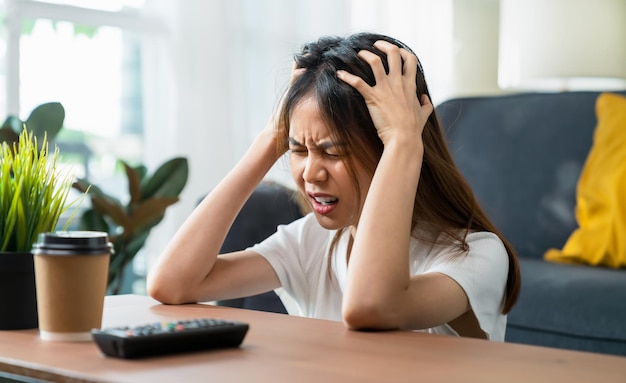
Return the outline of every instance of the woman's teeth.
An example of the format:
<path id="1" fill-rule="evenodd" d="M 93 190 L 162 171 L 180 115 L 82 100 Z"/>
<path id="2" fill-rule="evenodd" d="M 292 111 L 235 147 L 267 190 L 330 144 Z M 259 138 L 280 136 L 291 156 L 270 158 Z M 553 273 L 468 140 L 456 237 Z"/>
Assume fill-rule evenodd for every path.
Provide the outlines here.
<path id="1" fill-rule="evenodd" d="M 337 198 L 331 197 L 314 197 L 315 201 L 323 205 L 329 205 L 335 203 L 337 200 Z"/>

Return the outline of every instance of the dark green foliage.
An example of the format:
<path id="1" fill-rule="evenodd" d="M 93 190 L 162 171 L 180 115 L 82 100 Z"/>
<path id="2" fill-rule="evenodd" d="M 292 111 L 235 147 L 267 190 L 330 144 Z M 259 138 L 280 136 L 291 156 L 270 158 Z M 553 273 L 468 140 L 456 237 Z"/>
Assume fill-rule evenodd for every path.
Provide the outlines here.
<path id="1" fill-rule="evenodd" d="M 163 219 L 166 208 L 176 202 L 187 181 L 188 173 L 188 166 L 186 158 L 174 158 L 161 165 L 152 176 L 148 175 L 147 168 L 143 165 L 132 167 L 122 161 L 128 181 L 130 199 L 128 204 L 124 205 L 116 198 L 105 193 L 97 186 L 84 179 L 78 179 L 72 184 L 73 188 L 89 194 L 92 204 L 91 208 L 85 210 L 80 218 L 79 229 L 108 232 L 115 251 L 111 258 L 108 281 L 110 290 L 114 294 L 118 292 L 122 283 L 122 276 L 125 268 L 144 245 L 152 228 Z M 26 126 L 34 142 L 38 142 L 39 150 L 44 142 L 53 143 L 63 126 L 65 111 L 61 103 L 51 102 L 37 106 L 24 122 L 16 116 L 8 116 L 0 128 L 0 143 L 6 143 L 6 152 L 18 142 Z M 6 224 L 0 222 L 0 231 L 6 232 L 14 226 L 24 228 L 27 222 L 13 222 L 19 214 L 4 212 Z M 14 183 L 13 173 L 10 169 L 3 172 L 4 178 L 0 175 L 0 180 L 5 179 L 3 189 L 10 190 L 4 186 Z M 52 231 L 59 216 L 55 215 L 52 224 L 48 223 L 44 231 Z M 11 200 L 4 198 L 2 204 L 8 208 L 18 204 L 6 202 Z M 65 204 L 65 195 L 59 192 L 56 199 Z M 28 235 L 28 237 L 36 237 L 37 233 Z M 15 145 L 16 150 L 24 145 Z M 11 249 L 10 245 L 5 245 L 5 249 Z M 55 149 L 54 158 L 59 154 Z M 29 150 L 35 152 L 36 147 Z M 30 201 L 31 197 L 23 199 Z M 9 241 L 5 239 L 0 244 Z"/>
<path id="2" fill-rule="evenodd" d="M 58 101 L 37 106 L 25 122 L 14 116 L 8 116 L 0 129 L 0 250 L 10 252 L 30 252 L 32 245 L 40 233 L 54 230 L 60 216 L 74 202 L 67 204 L 67 198 L 73 179 L 73 175 L 58 168 L 59 154 L 57 148 L 48 152 L 48 142 L 52 142 L 63 126 L 65 114 L 63 106 Z"/>
<path id="3" fill-rule="evenodd" d="M 89 194 L 91 198 L 92 207 L 84 212 L 80 221 L 80 230 L 95 230 L 107 232 L 114 247 L 114 253 L 111 258 L 108 281 L 111 294 L 117 294 L 122 286 L 122 276 L 125 268 L 144 245 L 152 228 L 158 224 L 163 218 L 167 207 L 177 202 L 188 178 L 188 164 L 185 158 L 178 157 L 165 162 L 156 170 L 152 176 L 147 175 L 146 166 L 133 167 L 122 161 L 128 181 L 129 201 L 125 206 L 116 198 L 105 193 L 101 189 L 84 179 L 77 180 L 73 185 L 76 189 Z"/>
<path id="4" fill-rule="evenodd" d="M 17 116 L 8 116 L 0 129 L 0 142 L 4 142 L 11 146 L 19 141 L 19 136 L 25 124 L 28 128 L 29 132 L 35 137 L 40 144 L 43 143 L 44 136 L 47 135 L 47 141 L 52 143 L 63 126 L 65 115 L 65 111 L 62 105 L 57 102 L 51 102 L 37 106 L 30 114 L 26 121 L 22 121 Z"/>

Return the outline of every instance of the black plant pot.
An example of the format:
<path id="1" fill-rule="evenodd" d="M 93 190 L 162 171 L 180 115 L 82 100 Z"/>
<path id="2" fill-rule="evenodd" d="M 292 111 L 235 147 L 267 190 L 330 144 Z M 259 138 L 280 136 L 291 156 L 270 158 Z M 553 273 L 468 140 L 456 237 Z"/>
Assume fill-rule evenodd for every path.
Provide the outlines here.
<path id="1" fill-rule="evenodd" d="M 35 279 L 33 254 L 29 253 L 7 252 L 2 252 L 0 255 L 0 308 L 0 330 L 13 330 L 38 328 L 38 323 Z"/>

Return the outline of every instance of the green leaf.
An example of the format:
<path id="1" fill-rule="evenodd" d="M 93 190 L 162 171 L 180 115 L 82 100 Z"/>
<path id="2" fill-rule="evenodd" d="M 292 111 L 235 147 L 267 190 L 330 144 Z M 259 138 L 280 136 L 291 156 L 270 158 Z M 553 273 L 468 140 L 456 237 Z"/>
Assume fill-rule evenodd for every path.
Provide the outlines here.
<path id="1" fill-rule="evenodd" d="M 140 201 L 141 199 L 141 188 L 140 184 L 141 180 L 140 175 L 138 171 L 131 167 L 125 162 L 121 161 L 124 167 L 127 176 L 128 186 L 130 197 L 130 203 L 131 205 Z"/>
<path id="2" fill-rule="evenodd" d="M 130 199 L 127 205 L 123 205 L 119 200 L 106 194 L 103 190 L 84 179 L 77 179 L 72 186 L 78 190 L 90 193 L 93 209 L 83 216 L 83 224 L 91 230 L 107 231 L 115 249 L 110 262 L 108 288 L 117 291 L 121 283 L 125 267 L 144 246 L 151 229 L 163 220 L 166 208 L 179 200 L 178 196 L 186 184 L 188 176 L 188 166 L 186 158 L 174 158 L 164 163 L 157 169 L 152 177 L 147 176 L 147 168 L 143 165 L 133 167 L 124 161 L 119 161 L 126 174 Z"/>
<path id="3" fill-rule="evenodd" d="M 19 140 L 19 136 L 15 135 L 11 129 L 9 128 L 1 128 L 0 131 L 0 142 L 6 143 L 9 147 L 13 147 L 18 141 Z"/>
<path id="4" fill-rule="evenodd" d="M 23 129 L 24 122 L 22 121 L 18 118 L 14 116 L 8 116 L 5 120 L 2 126 L 2 129 L 8 128 L 9 129 L 15 134 L 15 140 L 16 142 L 20 134 Z"/>
<path id="5" fill-rule="evenodd" d="M 129 219 L 122 205 L 115 199 L 108 196 L 100 196 L 92 195 L 91 198 L 93 208 L 97 211 L 108 216 L 118 225 L 125 227 L 129 225 Z"/>
<path id="6" fill-rule="evenodd" d="M 128 220 L 129 224 L 129 231 L 133 232 L 146 226 L 153 222 L 162 215 L 167 207 L 177 202 L 179 198 L 152 198 L 143 201 L 136 205 Z"/>
<path id="7" fill-rule="evenodd" d="M 30 18 L 26 18 L 28 19 L 23 19 L 21 27 L 21 33 L 24 35 L 30 35 L 34 29 L 36 21 L 37 20 Z"/>
<path id="8" fill-rule="evenodd" d="M 72 203 L 68 205 L 67 198 L 72 184 L 73 174 L 61 169 L 58 165 L 59 154 L 57 149 L 52 153 L 48 153 L 47 141 L 44 137 L 39 143 L 29 130 L 23 129 L 19 137 L 19 141 L 17 145 L 10 146 L 5 143 L 2 144 L 2 155 L 0 159 L 0 184 L 2 188 L 0 194 L 1 209 L 0 218 L 3 237 L 1 241 L 5 251 L 30 251 L 39 233 L 53 230 L 62 214 Z M 37 149 L 37 144 L 41 144 L 41 149 Z"/>
<path id="9" fill-rule="evenodd" d="M 135 170 L 139 175 L 140 180 L 142 180 L 146 177 L 147 173 L 147 168 L 145 165 L 141 165 L 141 164 L 133 168 L 135 169 Z"/>
<path id="10" fill-rule="evenodd" d="M 135 235 L 129 242 L 126 246 L 126 261 L 130 261 L 138 252 L 144 246 L 147 239 L 150 233 L 150 228 L 140 232 Z M 132 254 L 132 256 L 130 257 L 127 256 Z"/>
<path id="11" fill-rule="evenodd" d="M 81 217 L 80 222 L 80 226 L 81 230 L 96 231 L 109 232 L 109 226 L 102 214 L 92 208 L 85 211 Z"/>
<path id="12" fill-rule="evenodd" d="M 72 187 L 84 193 L 87 192 L 91 195 L 104 199 L 110 200 L 118 206 L 122 206 L 121 202 L 116 198 L 112 196 L 108 195 L 98 187 L 92 184 L 88 180 L 81 178 L 79 178 L 73 183 Z"/>
<path id="13" fill-rule="evenodd" d="M 188 163 L 186 158 L 178 157 L 170 160 L 161 165 L 156 171 L 152 177 L 145 178 L 142 187 L 142 198 L 145 199 L 153 197 L 177 197 L 183 189 L 187 181 L 188 175 Z"/>
<path id="14" fill-rule="evenodd" d="M 111 286 L 115 280 L 123 276 L 123 272 L 126 266 L 136 255 L 144 245 L 151 230 L 145 230 L 135 235 L 128 243 L 124 242 L 122 244 L 122 240 L 116 241 L 116 251 L 111 255 L 111 259 L 109 265 L 109 269 L 108 286 Z"/>
<path id="15" fill-rule="evenodd" d="M 92 38 L 97 34 L 99 27 L 97 26 L 84 25 L 74 24 L 74 35 L 77 36 L 83 35 L 89 38 Z"/>
<path id="16" fill-rule="evenodd" d="M 90 190 L 90 185 L 92 189 L 98 189 L 97 186 L 92 186 L 86 179 L 78 178 L 77 179 L 73 184 L 72 187 L 84 193 L 88 191 L 86 190 Z"/>
<path id="17" fill-rule="evenodd" d="M 16 232 L 14 229 L 19 218 L 19 207 L 23 203 L 20 197 L 22 195 L 21 191 L 23 183 L 23 180 L 19 180 L 16 185 L 13 180 L 12 183 L 11 188 L 16 187 L 12 194 L 9 198 L 11 198 L 9 210 L 6 215 L 6 221 L 3 233 L 3 242 L 1 251 L 18 251 L 18 246 L 16 238 L 17 237 Z"/>
<path id="18" fill-rule="evenodd" d="M 49 142 L 53 141 L 63 126 L 65 115 L 65 111 L 61 103 L 57 102 L 50 102 L 37 106 L 31 113 L 25 122 L 26 128 L 33 133 L 39 142 L 42 142 L 45 133 L 47 133 L 47 138 Z"/>
<path id="19" fill-rule="evenodd" d="M 112 258 L 110 264 L 110 268 L 114 269 L 118 269 L 126 264 L 133 259 L 133 258 L 141 249 L 144 245 L 150 233 L 150 230 L 146 230 L 136 234 L 133 238 L 126 243 L 115 254 Z"/>

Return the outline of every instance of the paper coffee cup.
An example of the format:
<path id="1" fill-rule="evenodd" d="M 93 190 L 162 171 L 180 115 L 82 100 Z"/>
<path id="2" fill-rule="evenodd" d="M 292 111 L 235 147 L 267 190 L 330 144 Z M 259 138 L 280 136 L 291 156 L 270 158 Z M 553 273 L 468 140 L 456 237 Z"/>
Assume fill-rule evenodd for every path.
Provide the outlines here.
<path id="1" fill-rule="evenodd" d="M 106 292 L 109 262 L 112 246 L 106 233 L 91 231 L 70 231 L 39 234 L 38 242 L 33 247 L 40 337 L 42 340 L 59 341 L 92 341 L 91 329 L 101 327 L 104 299 Z"/>

